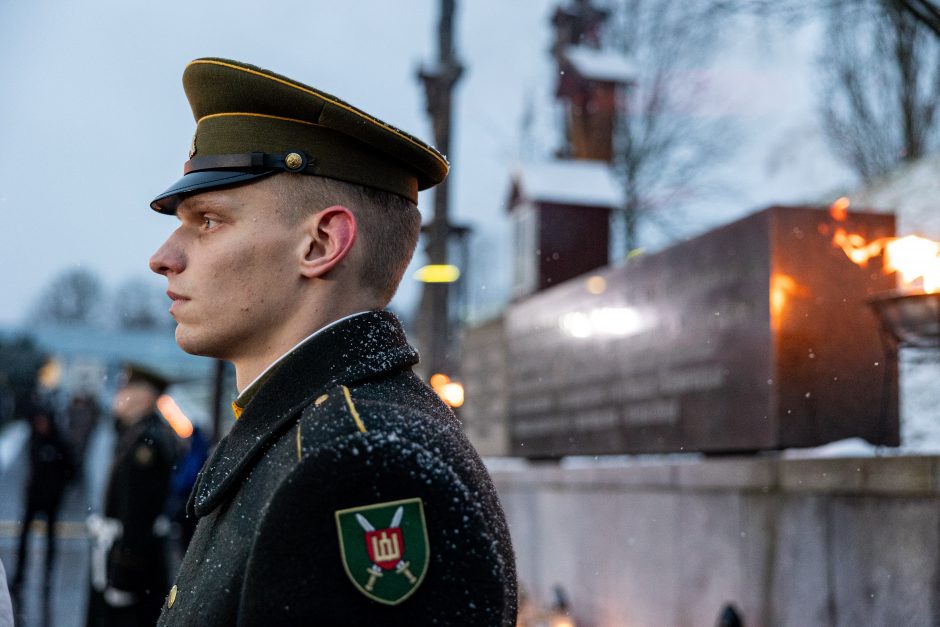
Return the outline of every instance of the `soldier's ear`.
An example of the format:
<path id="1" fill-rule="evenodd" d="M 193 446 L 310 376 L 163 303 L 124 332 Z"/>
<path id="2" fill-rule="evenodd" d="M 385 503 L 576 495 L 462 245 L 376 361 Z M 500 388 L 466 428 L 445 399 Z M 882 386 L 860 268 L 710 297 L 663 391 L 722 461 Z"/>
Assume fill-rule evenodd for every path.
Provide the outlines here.
<path id="1" fill-rule="evenodd" d="M 303 256 L 300 266 L 301 274 L 308 278 L 322 277 L 329 272 L 350 253 L 357 234 L 357 224 L 354 216 L 349 209 L 341 205 L 334 205 L 311 215 L 304 223 Z"/>

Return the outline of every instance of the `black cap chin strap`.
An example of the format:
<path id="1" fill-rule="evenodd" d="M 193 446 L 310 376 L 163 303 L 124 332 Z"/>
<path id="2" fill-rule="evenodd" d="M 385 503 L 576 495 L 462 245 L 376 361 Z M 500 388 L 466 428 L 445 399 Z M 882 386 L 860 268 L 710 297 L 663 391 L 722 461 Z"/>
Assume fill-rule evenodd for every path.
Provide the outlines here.
<path id="1" fill-rule="evenodd" d="M 280 170 L 288 172 L 313 174 L 314 161 L 308 159 L 304 152 L 299 150 L 276 154 L 259 152 L 236 154 L 196 156 L 187 161 L 184 165 L 184 175 L 194 172 L 206 170 L 235 169 L 253 169 Z"/>

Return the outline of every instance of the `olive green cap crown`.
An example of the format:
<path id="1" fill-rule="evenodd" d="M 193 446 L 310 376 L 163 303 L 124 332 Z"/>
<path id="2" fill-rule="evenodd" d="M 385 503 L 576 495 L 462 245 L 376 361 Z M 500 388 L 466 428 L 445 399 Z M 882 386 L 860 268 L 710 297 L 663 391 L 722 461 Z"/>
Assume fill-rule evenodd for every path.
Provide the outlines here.
<path id="1" fill-rule="evenodd" d="M 435 186 L 446 177 L 449 166 L 445 157 L 432 147 L 411 135 L 392 126 L 331 95 L 262 68 L 226 59 L 202 58 L 191 62 L 183 73 L 183 85 L 197 124 L 183 178 L 150 203 L 155 210 L 172 215 L 183 195 L 246 182 L 279 171 L 321 176 L 384 190 L 404 197 L 416 203 L 418 191 Z"/>
<path id="2" fill-rule="evenodd" d="M 139 383 L 144 383 L 153 387 L 158 393 L 162 394 L 173 382 L 162 374 L 144 365 L 135 363 L 126 363 L 124 366 L 121 385 L 127 385 Z"/>

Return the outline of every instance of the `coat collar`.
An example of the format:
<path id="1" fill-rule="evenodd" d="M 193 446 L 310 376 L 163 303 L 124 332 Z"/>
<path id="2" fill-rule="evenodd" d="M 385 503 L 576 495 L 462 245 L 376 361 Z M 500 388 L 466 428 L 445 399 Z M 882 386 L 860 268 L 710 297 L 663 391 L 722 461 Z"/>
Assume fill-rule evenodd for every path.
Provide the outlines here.
<path id="1" fill-rule="evenodd" d="M 388 311 L 372 311 L 342 321 L 313 336 L 289 355 L 260 387 L 228 434 L 222 439 L 202 471 L 190 498 L 189 509 L 200 517 L 209 513 L 220 503 L 227 492 L 252 467 L 256 457 L 280 434 L 285 426 L 296 418 L 298 412 L 326 390 L 340 384 L 351 385 L 366 379 L 412 366 L 418 362 L 417 352 L 408 343 L 398 319 Z"/>

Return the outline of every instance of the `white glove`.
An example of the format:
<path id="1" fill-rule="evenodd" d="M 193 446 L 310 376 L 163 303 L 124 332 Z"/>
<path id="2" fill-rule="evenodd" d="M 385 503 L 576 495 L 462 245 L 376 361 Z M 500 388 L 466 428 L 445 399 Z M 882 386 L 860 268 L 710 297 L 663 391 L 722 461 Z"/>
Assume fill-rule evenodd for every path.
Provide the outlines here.
<path id="1" fill-rule="evenodd" d="M 105 602 L 112 607 L 119 608 L 128 607 L 132 605 L 136 602 L 136 597 L 133 593 L 108 586 L 104 591 L 103 595 Z"/>

